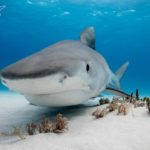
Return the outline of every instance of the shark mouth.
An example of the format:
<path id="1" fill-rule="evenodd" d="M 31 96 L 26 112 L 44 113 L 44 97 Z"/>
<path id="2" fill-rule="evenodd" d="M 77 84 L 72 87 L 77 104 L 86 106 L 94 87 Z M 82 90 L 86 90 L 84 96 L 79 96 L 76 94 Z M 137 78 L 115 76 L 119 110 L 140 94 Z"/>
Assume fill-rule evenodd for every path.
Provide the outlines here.
<path id="1" fill-rule="evenodd" d="M 68 75 L 68 74 L 62 71 L 61 70 L 63 69 L 56 67 L 58 68 L 48 69 L 42 70 L 34 72 L 26 73 L 20 73 L 10 72 L 4 69 L 3 71 L 2 69 L 1 76 L 4 78 L 13 80 L 26 79 L 40 78 L 45 77 L 49 75 L 53 75 L 62 72 L 61 73 Z M 59 72 L 58 71 L 59 69 Z"/>
<path id="2" fill-rule="evenodd" d="M 59 73 L 51 75 L 50 75 L 39 78 L 31 78 L 15 79 L 11 80 L 11 79 L 4 78 L 2 77 L 1 79 L 3 84 L 9 88 L 11 90 L 24 94 L 31 94 L 35 95 L 46 94 L 52 94 L 69 91 L 76 90 L 80 90 L 89 92 L 91 90 L 89 85 L 83 81 L 81 77 L 76 76 L 74 77 L 70 77 L 65 73 Z"/>

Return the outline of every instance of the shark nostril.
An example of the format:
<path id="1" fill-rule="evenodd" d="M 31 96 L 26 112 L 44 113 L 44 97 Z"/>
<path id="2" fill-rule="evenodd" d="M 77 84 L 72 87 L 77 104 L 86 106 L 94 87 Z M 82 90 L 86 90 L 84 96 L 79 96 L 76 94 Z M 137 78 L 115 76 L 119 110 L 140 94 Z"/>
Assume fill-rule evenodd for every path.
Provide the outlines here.
<path id="1" fill-rule="evenodd" d="M 68 77 L 65 75 L 64 78 L 65 79 Z"/>
<path id="2" fill-rule="evenodd" d="M 61 84 L 67 77 L 67 75 L 64 75 L 59 81 Z"/>

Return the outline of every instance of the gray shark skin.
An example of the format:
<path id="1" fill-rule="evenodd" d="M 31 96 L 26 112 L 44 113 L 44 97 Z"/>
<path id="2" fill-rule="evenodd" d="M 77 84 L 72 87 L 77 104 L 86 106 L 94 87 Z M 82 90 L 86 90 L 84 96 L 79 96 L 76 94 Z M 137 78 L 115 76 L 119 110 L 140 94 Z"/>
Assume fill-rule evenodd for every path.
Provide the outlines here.
<path id="1" fill-rule="evenodd" d="M 29 102 L 36 105 L 49 106 L 63 106 L 76 105 L 88 100 L 89 99 L 98 95 L 111 85 L 118 87 L 120 86 L 119 81 L 123 75 L 128 65 L 128 62 L 123 65 L 115 74 L 111 71 L 104 57 L 95 50 L 95 32 L 93 27 L 88 27 L 82 32 L 80 36 L 80 40 L 69 40 L 61 41 L 40 51 L 21 60 L 15 63 L 8 66 L 2 70 L 0 74 L 2 83 L 10 89 L 16 92 L 23 94 Z M 119 93 L 118 89 L 115 93 Z M 123 96 L 127 96 L 125 93 Z"/>

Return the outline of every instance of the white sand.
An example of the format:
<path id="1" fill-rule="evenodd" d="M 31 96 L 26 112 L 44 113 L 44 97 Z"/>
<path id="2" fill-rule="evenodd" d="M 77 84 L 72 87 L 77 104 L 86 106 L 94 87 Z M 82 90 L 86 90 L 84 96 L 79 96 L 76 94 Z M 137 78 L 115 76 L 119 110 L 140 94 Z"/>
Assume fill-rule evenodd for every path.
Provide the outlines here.
<path id="1" fill-rule="evenodd" d="M 114 112 L 109 114 L 104 118 L 96 120 L 90 114 L 97 108 L 93 107 L 81 106 L 62 108 L 57 109 L 37 107 L 38 106 L 29 105 L 27 101 L 22 96 L 13 94 L 0 93 L 0 130 L 6 131 L 11 129 L 12 126 L 18 126 L 22 127 L 26 123 L 32 120 L 38 121 L 45 116 L 51 118 L 52 118 L 59 112 L 63 113 L 69 120 L 69 130 L 65 133 L 59 135 L 51 133 L 45 134 L 38 134 L 34 136 L 26 136 L 26 139 L 22 140 L 18 138 L 6 137 L 0 137 L 0 150 L 55 150 L 150 150 L 150 117 L 146 108 L 133 108 L 127 116 L 119 116 Z"/>

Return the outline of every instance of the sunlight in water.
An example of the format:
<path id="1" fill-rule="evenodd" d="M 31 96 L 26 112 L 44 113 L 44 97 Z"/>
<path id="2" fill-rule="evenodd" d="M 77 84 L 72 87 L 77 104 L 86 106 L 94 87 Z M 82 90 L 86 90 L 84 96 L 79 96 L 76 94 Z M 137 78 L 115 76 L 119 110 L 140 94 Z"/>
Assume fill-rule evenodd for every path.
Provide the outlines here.
<path id="1" fill-rule="evenodd" d="M 0 17 L 2 14 L 1 13 L 6 7 L 6 5 L 0 5 Z"/>

